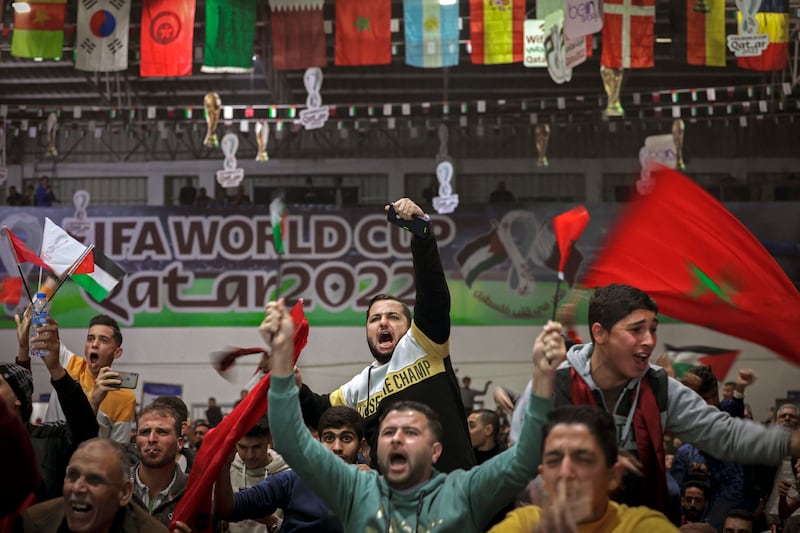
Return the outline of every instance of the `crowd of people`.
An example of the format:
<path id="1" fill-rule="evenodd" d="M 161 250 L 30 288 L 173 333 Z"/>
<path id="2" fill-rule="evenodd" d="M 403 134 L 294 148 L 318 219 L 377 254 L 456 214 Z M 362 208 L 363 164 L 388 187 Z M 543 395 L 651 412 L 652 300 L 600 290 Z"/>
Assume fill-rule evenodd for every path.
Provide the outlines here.
<path id="1" fill-rule="evenodd" d="M 643 291 L 624 284 L 597 288 L 588 307 L 589 342 L 579 338 L 569 313 L 544 325 L 532 345 L 530 382 L 521 394 L 495 388 L 496 410 L 475 400 L 489 389 L 472 389 L 468 376 L 459 383 L 450 357 L 450 296 L 435 236 L 411 238 L 416 298 L 413 311 L 401 300 L 385 293 L 374 296 L 366 311 L 366 340 L 373 360 L 357 375 L 328 394 L 311 391 L 294 365 L 296 324 L 283 300 L 268 302 L 259 332 L 271 348 L 263 357 L 254 383 L 271 371 L 267 414 L 243 431 L 229 449 L 209 450 L 225 423 L 215 398 L 209 398 L 205 419 L 190 421 L 187 407 L 179 397 L 161 396 L 137 412 L 132 391 L 123 388 L 112 363 L 123 355 L 123 335 L 114 319 L 101 314 L 90 321 L 82 356 L 62 344 L 57 321 L 52 316 L 29 341 L 30 316 L 17 316 L 18 351 L 15 363 L 0 363 L 0 448 L 15 460 L 0 482 L 0 531 L 47 532 L 171 531 L 294 532 L 430 531 L 435 532 L 629 532 L 712 531 L 730 533 L 800 530 L 798 406 L 780 405 L 770 425 L 748 420 L 744 394 L 757 378 L 751 370 L 741 368 L 719 397 L 717 377 L 706 367 L 695 367 L 678 379 L 666 358 L 653 363 L 658 327 L 658 304 Z M 40 350 L 55 392 L 42 425 L 29 423 L 33 388 L 29 349 Z M 176 517 L 176 509 L 202 476 L 216 478 L 207 495 L 213 502 L 211 515 Z M 425 213 L 406 197 L 392 204 L 405 221 Z M 217 451 L 225 456 L 217 472 L 201 456 Z M 246 389 L 233 413 L 248 408 Z"/>

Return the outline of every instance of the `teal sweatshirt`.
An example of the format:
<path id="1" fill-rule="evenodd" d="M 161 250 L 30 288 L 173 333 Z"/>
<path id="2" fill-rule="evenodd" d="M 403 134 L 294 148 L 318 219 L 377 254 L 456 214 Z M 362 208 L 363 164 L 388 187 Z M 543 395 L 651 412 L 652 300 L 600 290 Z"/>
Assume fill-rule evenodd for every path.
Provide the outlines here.
<path id="1" fill-rule="evenodd" d="M 532 395 L 525 416 L 524 429 L 516 445 L 486 462 L 467 471 L 459 470 L 446 474 L 435 471 L 428 482 L 410 492 L 391 489 L 376 471 L 364 472 L 344 462 L 311 436 L 304 424 L 293 374 L 285 377 L 273 376 L 269 393 L 269 416 L 275 448 L 313 491 L 323 499 L 342 523 L 345 531 L 376 533 L 404 531 L 449 532 L 465 533 L 481 531 L 493 515 L 516 496 L 536 473 L 541 460 L 541 430 L 553 401 Z"/>

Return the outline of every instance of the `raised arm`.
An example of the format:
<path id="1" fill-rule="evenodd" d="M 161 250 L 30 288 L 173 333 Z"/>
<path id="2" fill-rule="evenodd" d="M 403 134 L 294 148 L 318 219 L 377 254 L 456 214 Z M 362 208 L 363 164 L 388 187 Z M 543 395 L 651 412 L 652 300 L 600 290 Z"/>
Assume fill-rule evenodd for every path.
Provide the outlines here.
<path id="1" fill-rule="evenodd" d="M 432 231 L 427 238 L 413 236 L 411 240 L 411 246 L 416 292 L 416 300 L 413 320 L 422 333 L 438 344 L 444 344 L 450 336 L 450 294 L 446 281 L 437 244 Z M 424 212 L 418 205 L 408 198 L 402 198 L 392 204 L 397 214 L 405 220 L 412 220 L 414 216 L 426 216 Z"/>

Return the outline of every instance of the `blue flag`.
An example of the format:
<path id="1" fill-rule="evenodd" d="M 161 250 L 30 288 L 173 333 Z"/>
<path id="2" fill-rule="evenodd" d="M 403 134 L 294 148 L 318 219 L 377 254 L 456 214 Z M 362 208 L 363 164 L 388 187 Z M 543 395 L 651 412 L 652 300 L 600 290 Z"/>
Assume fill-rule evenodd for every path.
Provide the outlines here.
<path id="1" fill-rule="evenodd" d="M 439 0 L 404 0 L 404 11 L 406 54 L 406 63 L 412 66 L 424 68 L 438 68 L 459 65 L 459 51 L 458 2 L 451 5 L 440 5 Z"/>

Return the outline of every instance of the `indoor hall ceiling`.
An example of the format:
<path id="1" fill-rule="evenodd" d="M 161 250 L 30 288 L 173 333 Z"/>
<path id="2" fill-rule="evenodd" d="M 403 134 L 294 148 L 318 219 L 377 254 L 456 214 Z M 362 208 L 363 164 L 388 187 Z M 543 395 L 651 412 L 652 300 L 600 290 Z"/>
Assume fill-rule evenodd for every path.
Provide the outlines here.
<path id="1" fill-rule="evenodd" d="M 305 105 L 306 95 L 302 71 L 275 72 L 271 69 L 270 23 L 266 0 L 259 0 L 255 50 L 256 59 L 252 74 L 215 74 L 201 73 L 205 10 L 204 0 L 197 0 L 194 43 L 196 51 L 192 77 L 177 78 L 141 78 L 137 61 L 142 1 L 132 1 L 129 68 L 121 73 L 95 74 L 75 70 L 71 60 L 75 37 L 76 2 L 68 2 L 64 58 L 60 61 L 36 61 L 13 58 L 10 54 L 12 11 L 11 1 L 6 1 L 2 16 L 3 30 L 0 34 L 0 104 L 7 104 L 11 120 L 47 113 L 55 108 L 68 112 L 72 106 L 82 106 L 84 121 L 92 118 L 92 106 L 107 114 L 109 109 L 142 111 L 149 106 L 183 108 L 191 107 L 202 112 L 204 94 L 214 91 L 220 94 L 223 106 Z M 412 103 L 414 115 L 427 112 L 420 104 L 432 103 L 434 108 L 446 101 L 457 109 L 465 101 L 474 113 L 474 102 L 487 100 L 489 113 L 503 113 L 504 108 L 519 110 L 521 101 L 531 102 L 534 110 L 554 111 L 557 97 L 565 97 L 565 112 L 600 118 L 605 96 L 599 73 L 599 35 L 595 35 L 595 52 L 585 63 L 574 69 L 572 80 L 560 86 L 553 82 L 545 69 L 532 69 L 517 65 L 472 65 L 465 46 L 469 36 L 469 2 L 459 1 L 462 20 L 460 65 L 446 69 L 418 69 L 404 63 L 402 1 L 392 0 L 392 15 L 399 20 L 399 30 L 392 35 L 395 52 L 390 66 L 333 67 L 333 34 L 326 35 L 329 67 L 325 67 L 321 94 L 325 106 L 376 106 L 378 116 L 384 104 Z M 649 94 L 660 91 L 668 95 L 671 90 L 737 87 L 736 99 L 755 99 L 767 97 L 758 88 L 788 80 L 788 72 L 762 73 L 739 69 L 731 53 L 724 68 L 692 67 L 680 56 L 685 0 L 656 0 L 656 23 L 655 68 L 626 71 L 621 100 L 631 116 L 636 117 L 636 106 L 669 105 L 654 103 Z M 791 0 L 792 37 L 796 48 L 799 0 Z M 735 9 L 731 0 L 727 2 L 727 33 L 735 33 Z M 334 1 L 325 2 L 325 21 L 334 20 Z M 528 16 L 535 14 L 535 2 L 528 0 Z M 780 91 L 770 91 L 770 98 L 781 98 Z M 746 92 L 747 86 L 755 86 L 755 92 Z"/>

